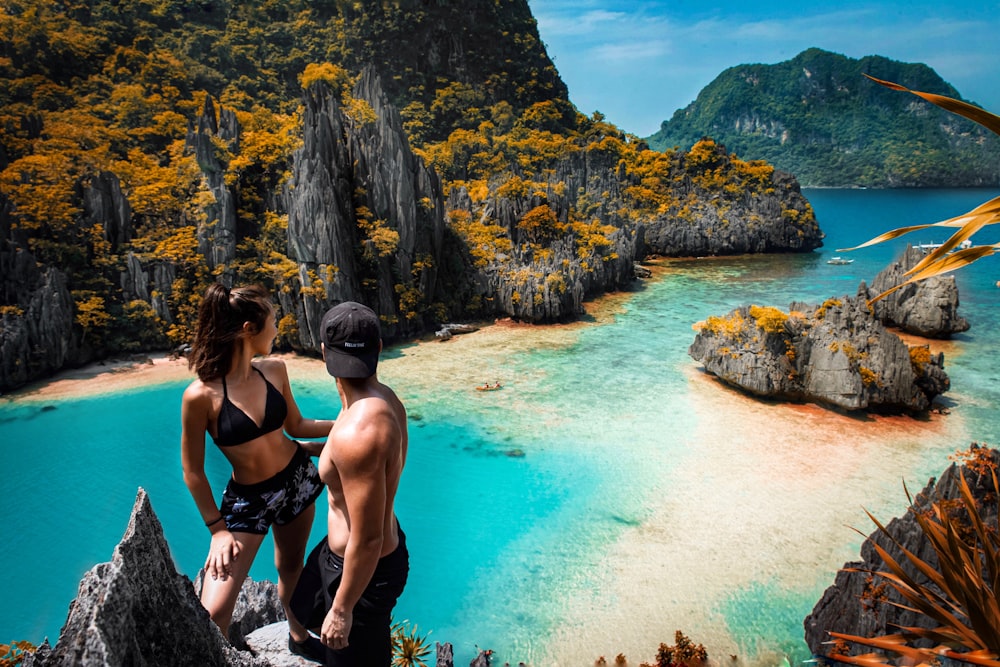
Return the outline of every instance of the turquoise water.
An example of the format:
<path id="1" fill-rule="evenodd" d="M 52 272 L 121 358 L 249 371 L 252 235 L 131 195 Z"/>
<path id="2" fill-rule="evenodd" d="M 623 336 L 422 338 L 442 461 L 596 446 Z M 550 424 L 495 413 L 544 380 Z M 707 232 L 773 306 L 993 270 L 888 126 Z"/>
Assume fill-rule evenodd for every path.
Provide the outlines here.
<path id="1" fill-rule="evenodd" d="M 947 454 L 973 440 L 999 443 L 996 408 L 1000 403 L 996 257 L 987 258 L 958 274 L 963 314 L 974 327 L 957 338 L 945 363 L 952 380 L 950 432 L 915 436 L 904 424 L 882 441 L 866 442 L 865 430 L 894 428 L 742 401 L 723 388 L 697 381 L 697 367 L 687 355 L 693 323 L 749 302 L 779 306 L 853 293 L 899 253 L 907 239 L 851 254 L 851 266 L 827 266 L 826 259 L 887 229 L 952 217 L 997 194 L 989 191 L 808 191 L 826 238 L 824 248 L 808 255 L 672 261 L 662 275 L 631 294 L 611 297 L 605 314 L 571 326 L 484 331 L 443 344 L 406 345 L 391 349 L 379 375 L 402 395 L 411 415 L 411 452 L 397 507 L 411 549 L 411 579 L 395 613 L 438 641 L 454 643 L 457 663 L 472 659 L 476 646 L 496 649 L 500 661 L 584 665 L 624 650 L 633 662 L 653 660 L 657 646 L 680 628 L 718 657 L 737 652 L 759 665 L 808 659 L 801 623 L 843 562 L 856 556 L 859 539 L 844 523 L 865 527 L 861 504 L 887 517 L 903 511 L 901 476 L 916 486 L 944 469 Z M 7 575 L 0 618 L 0 641 L 56 639 L 80 578 L 94 564 L 108 560 L 124 530 L 137 488 L 144 487 L 162 523 L 179 570 L 193 578 L 204 557 L 207 539 L 180 475 L 178 415 L 182 382 L 58 402 L 14 401 L 0 404 L 0 464 L 8 473 L 0 568 Z M 306 416 L 333 416 L 340 406 L 328 378 L 292 376 L 298 402 Z M 217 491 L 229 472 L 220 453 L 209 447 L 207 470 Z M 251 577 L 274 580 L 270 541 L 255 561 Z M 486 394 L 468 388 L 500 377 L 505 390 Z M 843 442 L 817 436 L 816 424 L 848 434 Z M 313 538 L 324 532 L 320 510 Z M 944 241 L 915 235 L 910 242 Z M 827 517 L 827 506 L 845 507 Z"/>

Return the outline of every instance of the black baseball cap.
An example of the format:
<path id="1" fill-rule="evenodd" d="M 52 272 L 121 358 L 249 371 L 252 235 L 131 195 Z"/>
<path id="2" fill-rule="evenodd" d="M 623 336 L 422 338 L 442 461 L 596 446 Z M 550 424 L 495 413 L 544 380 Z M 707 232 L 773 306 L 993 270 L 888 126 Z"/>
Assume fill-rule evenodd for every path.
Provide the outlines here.
<path id="1" fill-rule="evenodd" d="M 344 302 L 330 308 L 323 317 L 321 325 L 321 335 L 325 350 L 325 360 L 328 372 L 334 377 L 353 378 L 366 378 L 375 374 L 380 350 L 381 337 L 379 319 L 375 312 L 366 306 L 356 302 Z"/>

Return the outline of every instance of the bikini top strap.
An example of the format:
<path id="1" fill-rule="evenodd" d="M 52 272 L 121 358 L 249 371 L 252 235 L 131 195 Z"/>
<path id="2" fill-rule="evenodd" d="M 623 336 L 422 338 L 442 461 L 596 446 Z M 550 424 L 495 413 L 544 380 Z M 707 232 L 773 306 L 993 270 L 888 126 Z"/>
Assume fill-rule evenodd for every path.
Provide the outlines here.
<path id="1" fill-rule="evenodd" d="M 228 394 L 225 376 L 224 374 L 221 379 L 224 395 L 224 399 L 228 399 Z M 262 372 L 260 369 L 255 366 L 251 365 L 252 368 L 267 382 L 266 376 Z"/>

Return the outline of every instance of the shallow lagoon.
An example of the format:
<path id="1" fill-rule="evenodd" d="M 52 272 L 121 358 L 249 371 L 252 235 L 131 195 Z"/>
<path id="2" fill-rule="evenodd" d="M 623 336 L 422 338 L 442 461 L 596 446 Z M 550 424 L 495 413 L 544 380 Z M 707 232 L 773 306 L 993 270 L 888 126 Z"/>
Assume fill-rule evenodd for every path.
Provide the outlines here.
<path id="1" fill-rule="evenodd" d="M 886 519 L 904 512 L 903 479 L 914 489 L 947 466 L 947 455 L 975 440 L 997 443 L 1000 365 L 996 358 L 999 265 L 991 257 L 958 274 L 963 314 L 974 327 L 945 345 L 951 415 L 924 421 L 901 418 L 858 419 L 807 406 L 781 406 L 750 400 L 706 378 L 686 353 L 694 322 L 747 303 L 779 306 L 854 293 L 861 279 L 870 280 L 906 243 L 944 240 L 915 237 L 851 254 L 850 266 L 827 265 L 826 259 L 887 229 L 956 216 L 997 193 L 982 191 L 871 191 L 807 190 L 827 237 L 824 248 L 808 255 L 668 261 L 636 292 L 602 298 L 581 323 L 548 327 L 493 326 L 442 345 L 435 342 L 394 347 L 383 364 L 379 376 L 397 389 L 411 413 L 411 456 L 400 493 L 399 512 L 411 548 L 412 575 L 396 613 L 436 640 L 454 643 L 457 663 L 472 659 L 477 646 L 496 650 L 498 662 L 580 666 L 623 651 L 633 663 L 652 660 L 657 646 L 681 629 L 718 659 L 738 653 L 750 664 L 799 663 L 810 657 L 802 639 L 802 621 L 843 562 L 856 557 L 860 539 L 848 526 L 870 531 L 862 506 Z M 51 403 L 17 399 L 0 407 L 0 456 L 14 501 L 0 509 L 7 538 L 0 546 L 0 563 L 9 579 L 0 621 L 0 640 L 55 638 L 83 572 L 109 558 L 125 527 L 137 487 L 146 488 L 181 571 L 194 578 L 208 544 L 180 475 L 178 413 L 182 381 Z M 298 402 L 306 415 L 332 416 L 339 406 L 321 364 L 304 364 L 293 376 Z M 228 470 L 220 454 L 210 449 L 208 464 L 214 487 L 221 490 Z M 251 571 L 255 578 L 274 578 L 267 545 Z M 499 378 L 506 387 L 498 392 L 475 392 L 474 385 Z M 324 534 L 320 511 L 313 538 Z"/>

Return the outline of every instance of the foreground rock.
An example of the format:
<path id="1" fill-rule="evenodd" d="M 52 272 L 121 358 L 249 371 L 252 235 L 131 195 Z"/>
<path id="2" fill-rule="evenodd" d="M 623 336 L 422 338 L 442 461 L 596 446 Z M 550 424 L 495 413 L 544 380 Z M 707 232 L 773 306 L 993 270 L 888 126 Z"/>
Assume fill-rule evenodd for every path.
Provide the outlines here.
<path id="1" fill-rule="evenodd" d="M 872 637 L 899 632 L 897 626 L 929 628 L 938 625 L 926 616 L 890 605 L 889 601 L 902 602 L 901 597 L 888 587 L 878 588 L 881 582 L 877 577 L 874 581 L 866 572 L 846 572 L 850 569 L 884 571 L 885 566 L 873 547 L 874 543 L 887 550 L 897 562 L 903 563 L 908 574 L 922 584 L 928 580 L 918 573 L 895 545 L 881 531 L 875 531 L 861 547 L 861 561 L 847 562 L 804 622 L 805 639 L 813 655 L 827 655 L 830 631 L 866 637 Z M 995 526 L 997 519 L 996 493 L 989 475 L 981 475 L 967 467 L 951 464 L 936 483 L 933 477 L 914 501 L 913 508 L 902 517 L 892 519 L 885 528 L 906 548 L 922 560 L 937 563 L 933 550 L 914 518 L 914 511 L 923 513 L 930 508 L 931 503 L 959 498 L 959 472 L 963 472 L 986 524 Z M 979 449 L 979 453 L 994 466 L 1000 465 L 1000 451 Z M 858 646 L 855 653 L 868 653 L 871 649 Z"/>
<path id="2" fill-rule="evenodd" d="M 144 667 L 175 666 L 201 666 L 266 667 L 275 663 L 233 647 L 222 635 L 200 603 L 190 579 L 177 572 L 159 522 L 144 491 L 140 487 L 127 529 L 110 562 L 98 564 L 84 576 L 57 643 L 51 648 L 44 644 L 24 661 L 25 666 L 103 665 Z M 241 632 L 248 633 L 257 628 L 248 626 L 283 615 L 273 583 L 247 581 L 238 602 L 233 625 Z M 282 664 L 309 665 L 297 659 Z M 237 643 L 245 644 L 241 635 Z"/>
<path id="3" fill-rule="evenodd" d="M 943 369 L 943 354 L 932 355 L 927 346 L 908 347 L 897 335 L 887 330 L 872 314 L 863 295 L 852 298 L 831 299 L 819 306 L 793 303 L 788 314 L 772 307 L 746 306 L 733 311 L 726 317 L 709 317 L 702 325 L 688 353 L 709 372 L 731 385 L 756 396 L 796 402 L 814 402 L 847 410 L 866 410 L 895 413 L 926 411 L 936 396 L 949 389 L 950 381 Z"/>
<path id="4" fill-rule="evenodd" d="M 970 323 L 958 315 L 959 297 L 954 275 L 935 276 L 903 287 L 873 304 L 875 316 L 887 326 L 896 326 L 904 331 L 928 338 L 947 338 L 954 334 L 970 329 Z M 908 245 L 901 258 L 879 273 L 873 281 L 871 288 L 864 291 L 869 300 L 884 292 L 904 282 L 908 278 L 903 275 L 912 268 L 926 255 L 920 249 Z"/>

